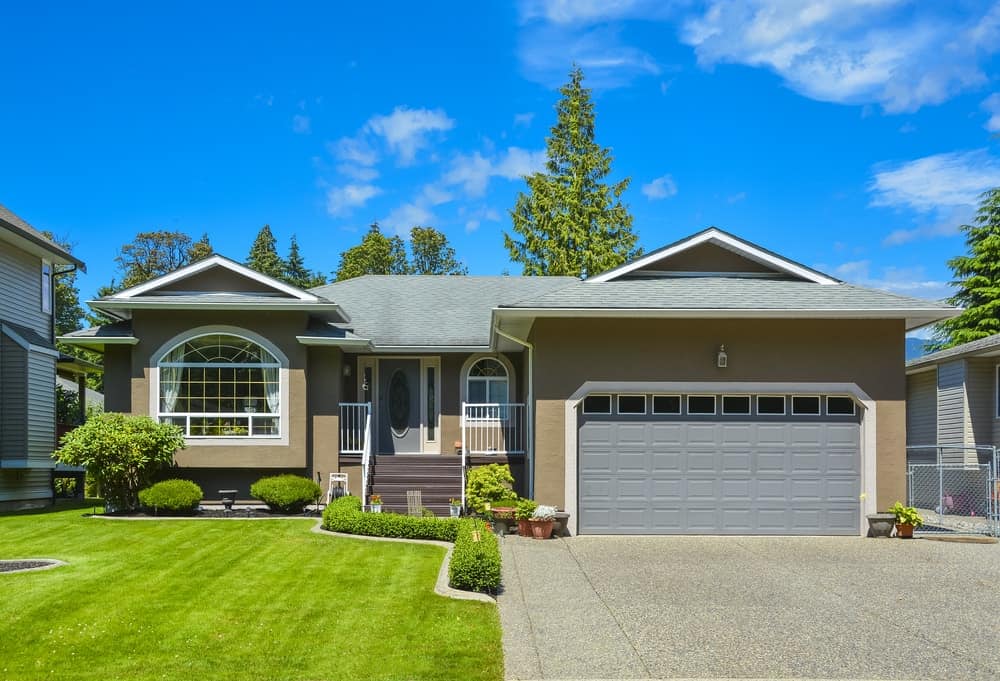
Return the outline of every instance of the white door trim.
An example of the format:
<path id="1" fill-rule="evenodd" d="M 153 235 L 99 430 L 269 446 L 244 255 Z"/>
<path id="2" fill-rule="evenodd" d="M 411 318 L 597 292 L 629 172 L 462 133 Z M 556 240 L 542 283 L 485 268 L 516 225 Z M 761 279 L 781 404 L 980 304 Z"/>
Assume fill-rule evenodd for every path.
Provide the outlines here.
<path id="1" fill-rule="evenodd" d="M 370 385 L 372 422 L 373 454 L 378 454 L 380 433 L 378 429 L 379 369 L 381 360 L 414 360 L 418 361 L 419 385 L 420 435 L 421 451 L 417 454 L 439 454 L 441 450 L 441 362 L 440 356 L 396 354 L 388 355 L 379 354 L 362 356 L 358 358 L 357 393 L 360 400 L 363 395 L 362 387 L 365 369 L 370 367 L 372 376 Z M 436 442 L 428 442 L 426 417 L 427 375 L 427 367 L 434 367 L 436 376 L 435 396 Z"/>
<path id="2" fill-rule="evenodd" d="M 701 392 L 739 394 L 774 393 L 802 393 L 807 392 L 851 396 L 862 406 L 861 419 L 861 483 L 860 514 L 858 531 L 860 536 L 867 535 L 867 522 L 865 516 L 876 511 L 876 402 L 855 383 L 759 382 L 726 382 L 720 381 L 688 382 L 653 381 L 647 382 L 625 381 L 585 381 L 565 402 L 565 510 L 570 514 L 569 529 L 572 534 L 577 534 L 579 509 L 578 498 L 578 435 L 577 406 L 588 393 L 642 392 L 647 393 L 666 392 L 683 394 Z"/>

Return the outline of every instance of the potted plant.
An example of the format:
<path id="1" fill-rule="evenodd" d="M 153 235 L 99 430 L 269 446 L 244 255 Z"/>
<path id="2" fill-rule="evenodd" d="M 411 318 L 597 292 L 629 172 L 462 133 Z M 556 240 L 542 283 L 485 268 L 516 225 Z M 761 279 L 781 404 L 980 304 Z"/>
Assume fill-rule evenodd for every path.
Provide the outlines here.
<path id="1" fill-rule="evenodd" d="M 451 498 L 449 501 L 449 506 L 450 516 L 455 518 L 460 517 L 462 504 L 461 499 Z"/>
<path id="2" fill-rule="evenodd" d="M 518 524 L 518 534 L 522 536 L 527 537 L 532 535 L 531 524 L 531 519 L 535 510 L 539 505 L 531 499 L 519 499 L 515 505 L 515 518 Z"/>
<path id="3" fill-rule="evenodd" d="M 510 526 L 515 519 L 517 497 L 508 497 L 491 506 L 491 510 L 493 519 L 493 524 L 499 534 L 506 534 L 510 531 Z"/>
<path id="4" fill-rule="evenodd" d="M 895 517 L 897 537 L 902 538 L 912 538 L 914 529 L 923 525 L 923 520 L 914 507 L 904 506 L 901 502 L 897 501 L 889 510 Z"/>
<path id="5" fill-rule="evenodd" d="M 369 503 L 371 512 L 376 513 L 381 513 L 382 507 L 382 500 L 380 494 L 371 494 Z"/>
<path id="6" fill-rule="evenodd" d="M 533 513 L 530 521 L 532 536 L 536 539 L 546 539 L 550 538 L 552 533 L 555 517 L 557 510 L 554 506 L 543 505 L 539 505 Z"/>

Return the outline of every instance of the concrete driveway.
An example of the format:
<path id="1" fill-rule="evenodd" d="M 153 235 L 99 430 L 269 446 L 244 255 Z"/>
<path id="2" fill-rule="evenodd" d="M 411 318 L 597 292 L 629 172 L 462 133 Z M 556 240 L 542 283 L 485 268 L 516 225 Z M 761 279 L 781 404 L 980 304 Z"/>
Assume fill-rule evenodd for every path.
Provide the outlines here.
<path id="1" fill-rule="evenodd" d="M 849 538 L 588 537 L 543 541 L 508 536 L 504 541 L 504 590 L 499 599 L 508 679 L 728 678 L 897 679 L 1000 679 L 1000 545 Z"/>

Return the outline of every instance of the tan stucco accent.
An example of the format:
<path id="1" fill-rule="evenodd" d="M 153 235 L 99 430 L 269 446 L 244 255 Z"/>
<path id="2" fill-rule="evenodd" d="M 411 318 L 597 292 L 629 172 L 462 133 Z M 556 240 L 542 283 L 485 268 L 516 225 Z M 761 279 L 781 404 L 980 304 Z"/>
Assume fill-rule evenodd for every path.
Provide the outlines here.
<path id="1" fill-rule="evenodd" d="M 760 273 L 775 272 L 776 270 L 754 261 L 714 244 L 708 243 L 703 243 L 664 259 L 648 264 L 643 270 L 692 272 L 749 272 Z"/>
<path id="2" fill-rule="evenodd" d="M 310 465 L 314 479 L 317 475 L 325 495 L 329 480 L 329 473 L 339 471 L 339 407 L 344 379 L 341 368 L 342 356 L 340 349 L 332 347 L 309 347 L 308 352 L 307 411 L 310 422 L 309 426 L 307 451 L 311 453 Z"/>
<path id="3" fill-rule="evenodd" d="M 290 296 L 262 283 L 220 266 L 215 266 L 206 270 L 156 288 L 150 291 L 149 295 L 156 295 L 160 292 L 166 291 L 181 292 L 258 292 L 278 295 L 282 298 L 292 298 Z"/>
<path id="4" fill-rule="evenodd" d="M 546 503 L 565 505 L 565 402 L 585 381 L 710 381 L 856 383 L 877 404 L 876 467 L 878 508 L 889 506 L 905 491 L 905 392 L 903 322 L 894 320 L 608 320 L 537 319 L 530 339 L 535 345 L 536 447 L 535 498 Z M 720 370 L 715 364 L 716 352 L 723 343 L 729 356 L 729 368 Z"/>

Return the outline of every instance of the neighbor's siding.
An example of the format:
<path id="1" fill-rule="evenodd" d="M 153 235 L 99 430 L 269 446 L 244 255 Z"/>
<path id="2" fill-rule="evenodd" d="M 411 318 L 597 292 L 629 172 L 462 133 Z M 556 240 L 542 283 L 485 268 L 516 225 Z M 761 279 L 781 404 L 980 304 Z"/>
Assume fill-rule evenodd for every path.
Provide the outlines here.
<path id="1" fill-rule="evenodd" d="M 967 367 L 966 390 L 969 409 L 969 422 L 967 425 L 966 444 L 978 446 L 989 446 L 993 444 L 993 433 L 995 406 L 995 364 L 993 359 L 985 358 L 966 359 Z M 967 452 L 966 463 L 977 463 L 980 459 L 984 461 L 990 457 L 984 452 Z"/>
<path id="2" fill-rule="evenodd" d="M 960 448 L 964 443 L 968 411 L 966 401 L 966 366 L 963 359 L 939 365 L 937 375 L 937 409 L 938 413 L 937 434 L 937 442 L 941 445 L 953 445 Z M 960 449 L 944 449 L 942 453 L 942 462 L 947 463 L 964 463 L 964 452 Z"/>
<path id="3" fill-rule="evenodd" d="M 28 469 L 0 469 L 0 510 L 12 510 L 39 505 L 52 498 L 51 485 L 51 472 L 47 469 L 30 468 Z"/>
<path id="4" fill-rule="evenodd" d="M 906 419 L 906 428 L 907 446 L 934 445 L 937 440 L 937 371 L 933 369 L 907 376 Z M 908 449 L 907 457 L 909 463 L 934 463 L 937 457 L 936 450 L 930 449 Z"/>
<path id="5" fill-rule="evenodd" d="M 50 338 L 50 315 L 43 313 L 41 309 L 41 259 L 6 245 L 0 251 L 0 320 L 5 320 L 32 329 L 44 338 Z"/>
<path id="6" fill-rule="evenodd" d="M 26 354 L 28 358 L 27 395 L 28 412 L 27 417 L 27 455 L 30 461 L 44 467 L 50 467 L 54 464 L 51 456 L 54 450 L 56 417 L 55 398 L 54 388 L 56 375 L 55 357 L 39 352 L 31 351 Z"/>
<path id="7" fill-rule="evenodd" d="M 26 456 L 27 445 L 27 350 L 0 332 L 0 459 L 22 459 Z"/>

